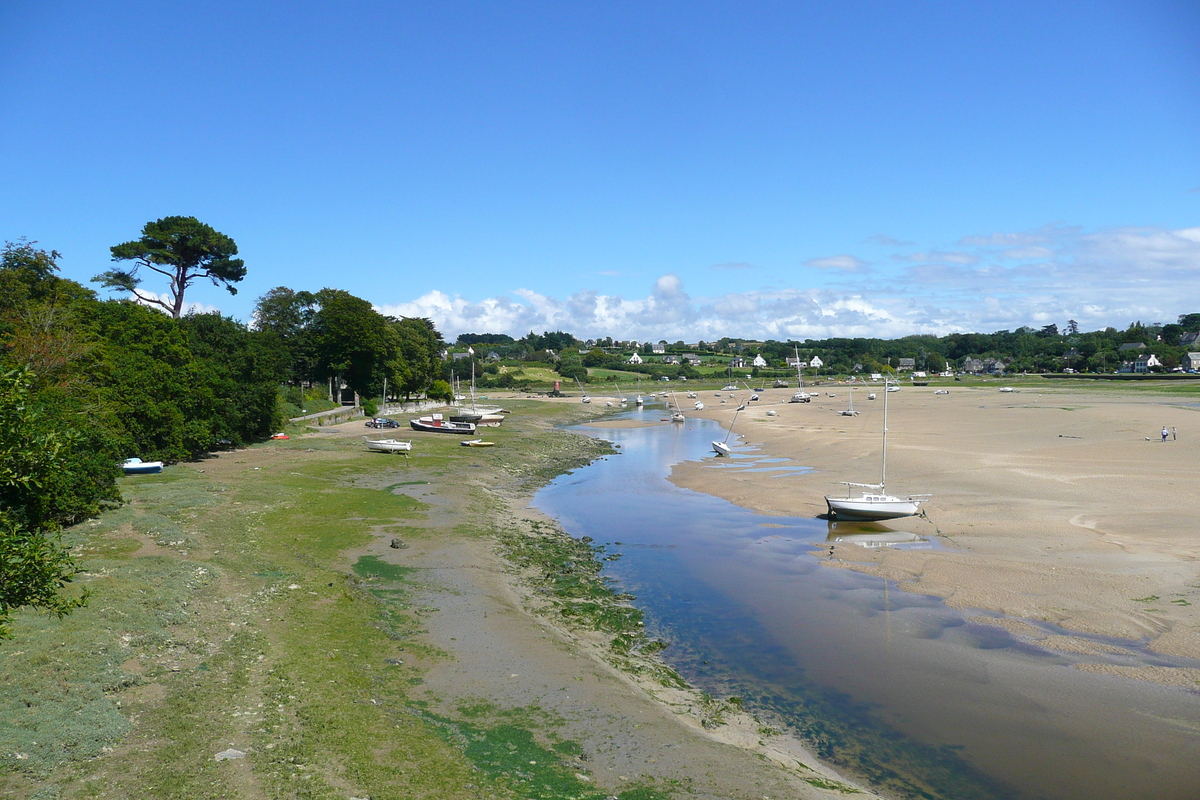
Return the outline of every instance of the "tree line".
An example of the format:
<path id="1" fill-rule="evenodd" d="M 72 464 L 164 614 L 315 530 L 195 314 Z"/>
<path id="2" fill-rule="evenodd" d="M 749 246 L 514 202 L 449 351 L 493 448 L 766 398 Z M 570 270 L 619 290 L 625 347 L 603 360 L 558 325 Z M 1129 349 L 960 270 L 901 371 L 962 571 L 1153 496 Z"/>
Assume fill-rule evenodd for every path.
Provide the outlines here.
<path id="1" fill-rule="evenodd" d="M 439 399 L 449 399 L 449 384 L 441 380 L 444 341 L 432 322 L 425 318 L 390 318 L 376 312 L 369 302 L 339 289 L 323 289 L 315 293 L 276 287 L 260 298 L 254 313 L 255 330 L 265 336 L 281 357 L 281 380 L 293 386 L 330 385 L 335 396 L 342 386 L 364 398 L 382 397 L 386 384 L 389 396 L 409 398 L 425 395 Z"/>
<path id="2" fill-rule="evenodd" d="M 1200 332 L 1200 313 L 1179 314 L 1176 322 L 1168 324 L 1145 324 L 1136 320 L 1123 329 L 1112 327 L 1084 333 L 1072 319 L 1061 329 L 1055 324 L 986 333 L 953 333 L 942 336 L 914 335 L 895 339 L 834 337 L 823 339 L 753 341 L 728 337 L 712 342 L 685 343 L 681 341 L 665 345 L 667 354 L 692 352 L 704 358 L 721 361 L 737 355 L 748 357 L 761 354 L 767 363 L 767 373 L 790 371 L 785 360 L 798 354 L 803 362 L 819 355 L 823 365 L 820 371 L 826 374 L 872 373 L 893 371 L 903 358 L 912 358 L 916 370 L 937 371 L 962 368 L 967 359 L 996 359 L 1003 362 L 1007 371 L 1054 372 L 1066 369 L 1094 372 L 1112 372 L 1141 353 L 1155 354 L 1165 371 L 1179 366 L 1187 353 L 1200 351 L 1200 345 L 1186 334 Z M 462 334 L 457 345 L 474 344 L 478 353 L 481 345 L 506 360 L 550 362 L 565 378 L 586 380 L 587 368 L 607 368 L 673 377 L 689 373 L 683 366 L 666 366 L 653 358 L 651 344 L 599 339 L 592 348 L 569 333 L 530 334 L 520 339 L 494 334 Z M 652 358 L 642 365 L 628 365 L 628 357 L 633 351 Z M 1120 350 L 1122 344 L 1145 344 L 1147 348 L 1134 353 Z M 560 348 L 547 348 L 548 343 L 558 344 Z"/>
<path id="3" fill-rule="evenodd" d="M 384 381 L 399 394 L 449 393 L 449 385 L 440 383 L 442 338 L 428 319 L 388 319 L 366 301 L 334 288 L 310 293 L 277 287 L 260 299 L 252 325 L 215 313 L 186 313 L 186 291 L 196 280 L 207 279 L 234 292 L 247 271 L 233 240 L 192 217 L 168 217 L 146 224 L 139 239 L 111 247 L 112 260 L 122 266 L 92 279 L 104 287 L 132 294 L 135 299 L 102 299 L 92 289 L 58 275 L 61 254 L 25 240 L 6 243 L 0 254 L 0 639 L 8 635 L 12 612 L 29 605 L 63 615 L 87 598 L 64 592 L 78 568 L 57 537 L 64 528 L 119 502 L 120 463 L 128 457 L 174 462 L 268 438 L 287 421 L 282 387 L 345 386 L 365 396 L 379 395 Z M 163 294 L 143 290 L 143 277 L 157 275 L 167 283 Z"/>
<path id="4" fill-rule="evenodd" d="M 917 370 L 938 371 L 948 368 L 961 368 L 967 359 L 997 359 L 1004 362 L 1006 370 L 1020 372 L 1055 372 L 1067 369 L 1096 372 L 1113 372 L 1125 361 L 1136 357 L 1120 350 L 1121 344 L 1146 344 L 1145 353 L 1154 353 L 1167 370 L 1178 366 L 1184 354 L 1197 346 L 1180 343 L 1186 333 L 1200 331 L 1200 314 L 1180 314 L 1177 322 L 1165 325 L 1147 325 L 1137 320 L 1123 329 L 1112 327 L 1083 333 L 1072 320 L 1061 330 L 1054 323 L 1040 328 L 1026 327 L 989 333 L 953 333 L 942 336 L 918 335 L 889 340 L 872 338 L 832 338 L 799 342 L 765 342 L 759 348 L 771 366 L 780 366 L 798 350 L 802 360 L 818 354 L 825 363 L 824 372 L 847 374 L 855 371 L 880 372 L 898 366 L 900 358 L 912 358 Z M 723 340 L 721 346 L 727 349 L 734 345 L 734 340 Z"/>

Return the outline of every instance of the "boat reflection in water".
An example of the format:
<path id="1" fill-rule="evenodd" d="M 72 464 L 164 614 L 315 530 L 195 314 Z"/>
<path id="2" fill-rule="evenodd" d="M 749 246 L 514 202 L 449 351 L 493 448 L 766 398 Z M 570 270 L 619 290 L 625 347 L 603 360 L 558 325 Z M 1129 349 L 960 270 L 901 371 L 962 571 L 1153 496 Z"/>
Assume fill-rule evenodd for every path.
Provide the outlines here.
<path id="1" fill-rule="evenodd" d="M 876 522 L 861 522 L 829 521 L 826 541 L 831 544 L 842 543 L 851 544 L 870 549 L 893 547 L 900 549 L 934 549 L 938 547 L 934 541 L 911 532 L 895 530 Z"/>

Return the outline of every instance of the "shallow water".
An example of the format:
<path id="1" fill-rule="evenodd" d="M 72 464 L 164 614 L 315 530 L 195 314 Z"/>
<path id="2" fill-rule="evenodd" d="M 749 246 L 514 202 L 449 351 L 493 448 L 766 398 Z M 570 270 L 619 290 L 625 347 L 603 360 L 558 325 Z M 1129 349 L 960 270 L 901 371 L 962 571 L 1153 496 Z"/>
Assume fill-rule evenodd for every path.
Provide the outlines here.
<path id="1" fill-rule="evenodd" d="M 665 480 L 673 463 L 710 457 L 711 440 L 725 438 L 717 423 L 691 419 L 686 424 L 624 429 L 580 429 L 620 445 L 620 453 L 564 476 L 539 492 L 534 502 L 576 536 L 587 535 L 623 556 L 606 570 L 637 598 L 652 633 L 672 643 L 663 655 L 693 683 L 716 696 L 741 696 L 752 710 L 804 734 L 827 761 L 897 797 L 1051 799 L 1200 798 L 1200 693 L 1080 672 L 1075 663 L 1176 664 L 1180 661 L 1148 653 L 1138 642 L 1103 640 L 1129 649 L 1126 654 L 1096 657 L 1052 653 L 1018 640 L 999 627 L 972 623 L 937 599 L 898 591 L 894 585 L 850 570 L 825 567 L 828 540 L 840 536 L 867 546 L 937 547 L 937 543 L 906 535 L 888 535 L 886 526 L 834 526 L 822 520 L 758 515 L 711 496 L 682 489 Z M 756 470 L 786 493 L 788 477 L 806 469 L 802 464 L 764 458 L 743 446 L 715 468 Z M 650 407 L 626 415 L 657 420 L 663 411 Z"/>

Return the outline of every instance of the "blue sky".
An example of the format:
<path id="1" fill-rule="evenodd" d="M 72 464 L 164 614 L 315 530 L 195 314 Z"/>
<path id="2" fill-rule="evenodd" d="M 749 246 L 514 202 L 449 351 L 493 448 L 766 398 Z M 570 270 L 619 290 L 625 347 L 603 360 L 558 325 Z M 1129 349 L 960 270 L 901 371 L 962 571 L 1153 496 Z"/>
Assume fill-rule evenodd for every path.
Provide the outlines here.
<path id="1" fill-rule="evenodd" d="M 188 294 L 199 306 L 248 320 L 256 299 L 272 287 L 345 289 L 394 314 L 431 316 L 446 334 L 554 329 L 624 338 L 808 337 L 988 331 L 1076 319 L 1085 329 L 1164 321 L 1200 305 L 1200 4 L 1162 0 L 1110 2 L 410 3 L 83 3 L 11 0 L 0 5 L 0 239 L 26 237 L 63 253 L 63 273 L 82 282 L 110 267 L 108 247 L 136 237 L 145 222 L 167 215 L 194 215 L 237 240 L 250 272 L 235 296 L 202 284 Z"/>

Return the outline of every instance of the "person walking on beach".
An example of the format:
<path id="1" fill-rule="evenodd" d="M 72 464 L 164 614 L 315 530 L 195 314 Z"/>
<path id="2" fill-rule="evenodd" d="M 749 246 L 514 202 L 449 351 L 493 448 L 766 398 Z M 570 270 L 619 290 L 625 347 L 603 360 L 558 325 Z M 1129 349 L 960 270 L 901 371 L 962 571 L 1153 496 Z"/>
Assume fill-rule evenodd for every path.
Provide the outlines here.
<path id="1" fill-rule="evenodd" d="M 1165 443 L 1167 441 L 1169 433 L 1168 429 L 1164 426 L 1161 432 L 1162 438 L 1161 442 Z"/>
<path id="2" fill-rule="evenodd" d="M 1171 427 L 1171 433 L 1172 441 L 1176 441 L 1177 439 L 1177 432 L 1175 427 Z"/>

